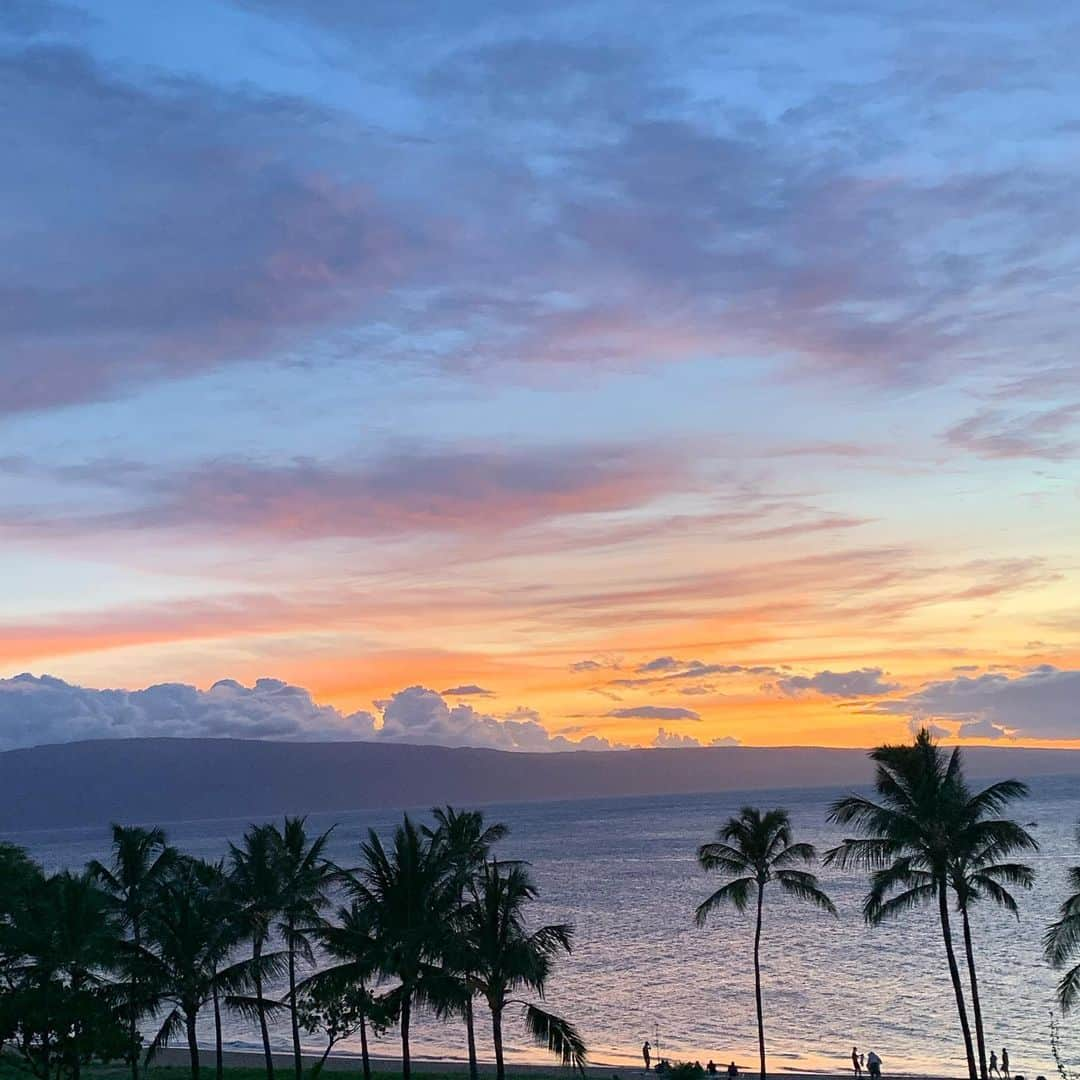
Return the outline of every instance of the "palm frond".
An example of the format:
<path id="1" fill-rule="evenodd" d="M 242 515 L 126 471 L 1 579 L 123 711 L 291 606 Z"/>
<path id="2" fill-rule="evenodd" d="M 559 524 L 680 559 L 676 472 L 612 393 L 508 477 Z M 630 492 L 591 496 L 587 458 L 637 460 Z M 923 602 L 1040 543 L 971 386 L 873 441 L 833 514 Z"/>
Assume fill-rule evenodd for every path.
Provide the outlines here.
<path id="1" fill-rule="evenodd" d="M 754 877 L 743 877 L 727 882 L 696 907 L 694 921 L 699 928 L 705 925 L 709 916 L 717 909 L 731 903 L 740 913 L 747 909 L 753 888 L 758 884 Z"/>
<path id="2" fill-rule="evenodd" d="M 583 1076 L 587 1063 L 587 1050 L 581 1035 L 572 1023 L 532 1004 L 525 1004 L 525 1021 L 528 1032 L 536 1044 L 546 1048 L 560 1059 L 562 1065 L 573 1068 Z"/>
<path id="3" fill-rule="evenodd" d="M 802 900 L 812 903 L 827 912 L 835 916 L 838 914 L 832 901 L 822 889 L 819 880 L 814 874 L 804 871 L 788 869 L 779 869 L 775 875 L 776 879 L 786 893 Z"/>

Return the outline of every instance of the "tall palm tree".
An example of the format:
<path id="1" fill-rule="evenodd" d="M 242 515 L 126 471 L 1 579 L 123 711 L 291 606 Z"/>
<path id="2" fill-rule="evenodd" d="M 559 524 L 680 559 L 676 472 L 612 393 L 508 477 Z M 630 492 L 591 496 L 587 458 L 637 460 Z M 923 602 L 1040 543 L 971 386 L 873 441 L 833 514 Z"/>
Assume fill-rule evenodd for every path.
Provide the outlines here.
<path id="1" fill-rule="evenodd" d="M 716 840 L 699 846 L 697 855 L 700 866 L 707 871 L 718 871 L 730 879 L 699 905 L 695 913 L 695 924 L 704 926 L 712 912 L 730 903 L 740 912 L 745 912 L 753 898 L 756 903 L 754 950 L 755 991 L 761 1080 L 766 1078 L 766 1056 L 760 971 L 760 948 L 766 887 L 774 881 L 786 895 L 814 904 L 835 916 L 837 911 L 814 874 L 798 867 L 812 865 L 816 859 L 816 851 L 811 844 L 793 842 L 789 814 L 781 808 L 765 811 L 747 806 L 719 828 Z"/>
<path id="2" fill-rule="evenodd" d="M 994 787 L 972 798 L 964 785 L 959 749 L 947 756 L 923 728 L 912 745 L 884 745 L 869 754 L 876 764 L 875 787 L 879 801 L 853 794 L 832 804 L 827 819 L 836 824 L 854 826 L 860 836 L 846 840 L 825 854 L 825 864 L 866 867 L 872 871 L 871 888 L 862 909 L 867 922 L 872 926 L 929 901 L 935 900 L 963 1039 L 970 1080 L 977 1080 L 979 1074 L 951 926 L 949 891 L 959 852 L 959 840 L 969 822 L 968 802 L 976 797 L 989 808 L 1000 805 L 1008 790 L 995 794 Z"/>
<path id="3" fill-rule="evenodd" d="M 228 960 L 235 939 L 231 928 L 223 923 L 223 896 L 220 886 L 198 861 L 184 858 L 159 888 L 154 905 L 148 910 L 145 926 L 145 946 L 129 946 L 159 1001 L 172 1005 L 147 1051 L 148 1062 L 180 1029 L 186 1032 L 192 1080 L 200 1080 L 200 1056 L 196 1027 L 199 1011 L 220 993 L 241 993 L 254 983 L 256 975 L 261 979 L 282 971 L 282 955 L 265 953 L 230 964 Z"/>
<path id="4" fill-rule="evenodd" d="M 1018 781 L 1010 780 L 995 784 L 965 799 L 961 811 L 964 823 L 956 840 L 950 866 L 949 879 L 961 918 L 981 1078 L 988 1080 L 986 1043 L 969 914 L 972 905 L 985 898 L 1019 919 L 1019 907 L 1009 887 L 1032 888 L 1034 881 L 1034 871 L 1029 865 L 1005 860 L 1016 851 L 1038 851 L 1038 842 L 1018 823 L 998 816 L 1010 801 L 1028 796 L 1028 786 Z"/>
<path id="5" fill-rule="evenodd" d="M 342 872 L 325 857 L 325 851 L 332 828 L 308 843 L 304 817 L 286 817 L 283 828 L 279 834 L 278 851 L 280 882 L 280 903 L 278 929 L 285 943 L 289 988 L 289 1006 L 293 1043 L 295 1080 L 302 1080 L 303 1066 L 297 1008 L 297 990 L 296 963 L 298 955 L 310 964 L 314 962 L 311 937 L 321 924 L 321 911 L 329 901 L 329 890 L 334 881 L 340 878 Z"/>
<path id="6" fill-rule="evenodd" d="M 448 805 L 444 808 L 433 808 L 432 812 L 436 822 L 435 830 L 424 826 L 424 832 L 434 843 L 442 845 L 445 850 L 457 892 L 458 916 L 462 910 L 466 891 L 485 862 L 494 844 L 505 838 L 509 831 L 505 824 L 499 823 L 485 826 L 482 812 L 477 810 L 459 811 Z M 467 935 L 452 934 L 447 943 L 451 951 L 456 951 L 456 957 L 446 957 L 449 969 L 461 971 L 461 1004 L 465 1019 L 470 1076 L 471 1080 L 478 1080 L 479 1075 L 474 1022 L 473 995 L 469 983 L 469 952 Z M 464 945 L 464 949 L 453 950 L 453 945 Z"/>
<path id="7" fill-rule="evenodd" d="M 521 864 L 502 865 L 493 861 L 485 863 L 476 877 L 472 898 L 466 909 L 465 925 L 472 943 L 473 959 L 468 978 L 472 990 L 485 999 L 491 1014 L 497 1080 L 505 1080 L 503 1022 L 506 1008 L 520 1005 L 528 1032 L 535 1042 L 560 1057 L 562 1064 L 584 1071 L 588 1052 L 574 1024 L 527 1001 L 511 995 L 524 988 L 543 998 L 554 959 L 561 953 L 571 953 L 573 929 L 569 924 L 550 924 L 530 931 L 525 922 L 525 909 L 538 895 L 527 868 Z"/>
<path id="8" fill-rule="evenodd" d="M 124 929 L 128 931 L 136 947 L 142 944 L 142 925 L 155 888 L 161 882 L 173 863 L 177 852 L 169 846 L 163 829 L 120 825 L 113 823 L 112 828 L 112 862 L 108 867 L 96 859 L 87 864 L 88 871 L 112 898 Z M 137 975 L 132 973 L 129 984 L 128 1022 L 130 1046 L 129 1051 L 132 1080 L 139 1080 L 139 1041 L 138 1020 L 147 1005 L 141 998 Z"/>
<path id="9" fill-rule="evenodd" d="M 280 833 L 271 825 L 251 825 L 239 845 L 229 844 L 230 880 L 243 922 L 252 943 L 254 1006 L 260 1028 L 267 1079 L 274 1080 L 274 1066 L 266 1013 L 272 1005 L 265 997 L 263 971 L 260 961 L 274 922 L 283 909 L 284 899 Z"/>
<path id="10" fill-rule="evenodd" d="M 407 814 L 396 828 L 388 851 L 375 831 L 369 830 L 368 839 L 360 845 L 364 861 L 354 884 L 356 898 L 368 911 L 374 936 L 379 943 L 379 970 L 400 984 L 392 994 L 398 1010 L 402 1055 L 402 1080 L 411 1080 L 410 1029 L 413 1006 L 439 999 L 445 980 L 441 964 L 446 928 L 453 910 L 455 893 L 444 849 L 430 840 Z"/>
<path id="11" fill-rule="evenodd" d="M 1059 918 L 1048 927 L 1044 939 L 1045 955 L 1055 968 L 1062 968 L 1075 960 L 1075 964 L 1067 970 L 1059 982 L 1057 990 L 1058 999 L 1063 1011 L 1067 1012 L 1075 1005 L 1080 993 L 1080 865 L 1068 868 L 1067 879 L 1071 893 L 1059 908 Z M 1080 825 L 1075 833 L 1080 843 Z"/>

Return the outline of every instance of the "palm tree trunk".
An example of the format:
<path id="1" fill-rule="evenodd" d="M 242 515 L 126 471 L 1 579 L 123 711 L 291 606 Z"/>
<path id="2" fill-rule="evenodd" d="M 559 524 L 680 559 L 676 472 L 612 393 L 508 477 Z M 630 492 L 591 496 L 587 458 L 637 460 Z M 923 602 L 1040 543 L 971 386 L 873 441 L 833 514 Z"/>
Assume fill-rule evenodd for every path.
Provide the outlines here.
<path id="1" fill-rule="evenodd" d="M 410 996 L 406 994 L 402 1001 L 399 1025 L 400 1029 L 402 1052 L 402 1080 L 411 1080 L 411 1068 L 409 1042 L 409 1031 L 411 1011 L 411 1003 Z"/>
<path id="2" fill-rule="evenodd" d="M 197 1039 L 195 1010 L 185 1011 L 186 1028 L 192 1080 L 200 1080 L 200 1070 L 199 1049 Z"/>
<path id="3" fill-rule="evenodd" d="M 138 1009 L 138 982 L 133 969 L 130 989 L 131 997 L 129 1019 L 129 1045 L 131 1057 L 131 1074 L 132 1080 L 139 1080 L 139 1034 L 137 1025 Z M 136 956 L 141 943 L 140 925 L 138 918 L 132 918 L 132 933 Z"/>
<path id="4" fill-rule="evenodd" d="M 502 1024 L 502 1007 L 492 1007 L 493 1040 L 496 1063 L 496 1080 L 505 1080 L 505 1071 L 503 1051 Z"/>
<path id="5" fill-rule="evenodd" d="M 257 934 L 253 940 L 254 978 L 260 1027 L 264 1051 L 265 1068 L 268 1080 L 274 1080 L 274 1067 L 270 1044 L 269 1034 L 264 1005 L 262 977 L 260 965 L 262 949 L 262 940 Z"/>
<path id="6" fill-rule="evenodd" d="M 222 1026 L 218 988 L 215 981 L 212 991 L 212 996 L 215 1030 L 215 1070 L 216 1080 L 223 1080 L 223 1049 Z"/>
<path id="7" fill-rule="evenodd" d="M 470 1080 L 478 1080 L 478 1069 L 472 997 L 471 993 L 466 1003 L 465 1016 L 466 1025 Z"/>
<path id="8" fill-rule="evenodd" d="M 980 1073 L 982 1080 L 988 1080 L 986 1049 L 982 1016 L 971 933 L 967 908 L 966 905 L 961 908 L 964 943 L 972 996 L 972 1010 L 975 1027 Z"/>
<path id="9" fill-rule="evenodd" d="M 760 1074 L 761 1080 L 766 1080 L 766 1056 L 763 1017 L 763 1009 L 760 972 L 760 943 L 761 935 L 764 886 L 759 881 L 758 888 L 756 923 L 754 946 L 754 964 L 756 1007 L 758 1031 Z"/>
<path id="10" fill-rule="evenodd" d="M 371 1080 L 371 1069 L 368 1045 L 366 1017 L 361 1014 L 360 1023 L 360 1032 L 363 1076 L 365 1080 Z"/>
<path id="11" fill-rule="evenodd" d="M 82 1024 L 77 1014 L 72 1030 L 74 1050 L 71 1075 L 73 1080 L 80 1080 L 81 1074 L 81 1063 L 79 1051 L 79 1043 L 82 1031 Z M 77 1002 L 79 992 L 81 988 L 81 979 L 76 973 L 71 976 L 71 987 Z"/>
<path id="12" fill-rule="evenodd" d="M 295 927 L 293 920 L 290 916 L 288 923 L 288 939 L 287 943 L 289 984 L 290 992 L 290 1012 L 294 1054 L 294 1064 L 295 1080 L 301 1080 L 303 1071 L 296 997 L 296 984 L 295 951 L 293 936 Z"/>
<path id="13" fill-rule="evenodd" d="M 979 1080 L 972 1039 L 964 998 L 961 979 L 953 945 L 948 906 L 947 884 L 942 878 L 937 881 L 937 890 L 939 906 L 939 913 L 951 979 L 953 985 L 965 1047 L 970 1080 Z"/>

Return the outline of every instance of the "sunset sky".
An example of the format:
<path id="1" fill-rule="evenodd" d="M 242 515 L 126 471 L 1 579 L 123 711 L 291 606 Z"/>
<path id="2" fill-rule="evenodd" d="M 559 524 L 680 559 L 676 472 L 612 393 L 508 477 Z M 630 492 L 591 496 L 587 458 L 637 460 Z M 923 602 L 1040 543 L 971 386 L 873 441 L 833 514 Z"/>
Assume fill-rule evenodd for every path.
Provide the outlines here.
<path id="1" fill-rule="evenodd" d="M 684 743 L 869 745 L 928 720 L 944 735 L 1028 743 L 1080 739 L 1080 119 L 1080 16 L 1071 5 L 800 0 L 796 3 L 410 3 L 399 0 L 188 0 L 184 3 L 6 1 L 0 8 L 4 164 L 0 178 L 0 748 L 106 735 L 162 734 L 382 738 L 538 749 Z"/>

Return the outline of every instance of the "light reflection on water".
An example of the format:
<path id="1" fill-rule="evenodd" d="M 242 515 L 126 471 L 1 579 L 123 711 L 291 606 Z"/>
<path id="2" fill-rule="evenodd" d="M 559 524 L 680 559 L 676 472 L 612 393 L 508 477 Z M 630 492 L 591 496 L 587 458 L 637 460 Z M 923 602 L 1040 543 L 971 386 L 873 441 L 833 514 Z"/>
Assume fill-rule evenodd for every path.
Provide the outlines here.
<path id="1" fill-rule="evenodd" d="M 752 915 L 723 912 L 703 931 L 692 926 L 693 908 L 717 884 L 698 869 L 693 852 L 745 802 L 789 807 L 797 836 L 825 849 L 841 837 L 824 822 L 825 807 L 840 791 L 816 789 L 508 805 L 486 808 L 487 816 L 511 825 L 501 853 L 530 860 L 541 894 L 536 919 L 576 924 L 574 956 L 559 964 L 547 1004 L 577 1021 L 597 1062 L 635 1065 L 642 1040 L 648 1038 L 674 1059 L 735 1060 L 752 1070 L 757 1057 L 752 970 Z M 916 1072 L 956 1075 L 966 1072 L 940 935 L 929 909 L 873 931 L 862 924 L 863 874 L 821 872 L 841 916 L 837 920 L 775 894 L 768 897 L 762 950 L 767 1036 L 774 1068 L 845 1069 L 852 1044 L 880 1053 L 887 1073 Z M 1075 777 L 1032 780 L 1032 798 L 1017 811 L 1021 820 L 1038 822 L 1037 887 L 1023 899 L 1020 922 L 989 907 L 975 914 L 974 927 L 988 1043 L 1009 1048 L 1013 1073 L 1051 1075 L 1048 1029 L 1055 977 L 1040 957 L 1040 938 L 1065 893 L 1065 868 L 1080 861 L 1073 828 L 1080 813 L 1080 794 Z M 98 828 L 10 833 L 6 838 L 24 844 L 50 871 L 107 854 L 108 830 Z M 385 832 L 401 817 L 397 812 L 363 811 L 309 817 L 312 830 L 337 823 L 330 854 L 344 865 L 356 865 L 358 842 L 369 826 Z M 189 853 L 215 859 L 243 832 L 246 820 L 176 823 L 167 828 L 171 841 Z M 420 1056 L 463 1057 L 461 1027 L 425 1020 L 417 1024 L 412 1044 Z M 520 1061 L 546 1061 L 512 1021 L 507 1032 L 508 1058 Z M 225 1036 L 233 1049 L 255 1048 L 258 1036 L 246 1020 L 230 1017 Z M 394 1033 L 376 1044 L 378 1053 L 396 1054 Z M 490 1057 L 490 1041 L 478 1010 L 481 1052 Z M 1080 1055 L 1080 1034 L 1071 1039 L 1066 1021 L 1065 1049 Z M 276 1044 L 287 1046 L 286 1025 L 278 1024 Z"/>

